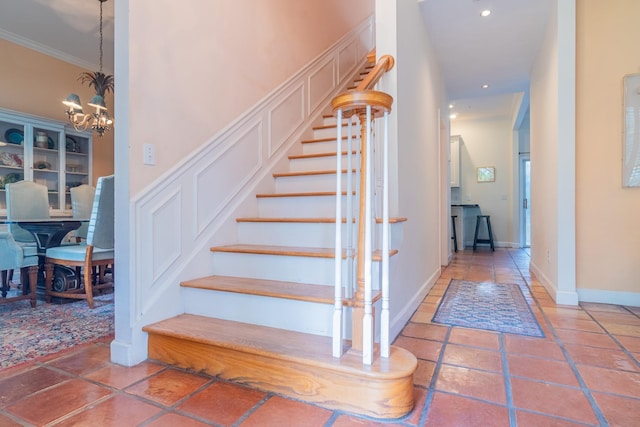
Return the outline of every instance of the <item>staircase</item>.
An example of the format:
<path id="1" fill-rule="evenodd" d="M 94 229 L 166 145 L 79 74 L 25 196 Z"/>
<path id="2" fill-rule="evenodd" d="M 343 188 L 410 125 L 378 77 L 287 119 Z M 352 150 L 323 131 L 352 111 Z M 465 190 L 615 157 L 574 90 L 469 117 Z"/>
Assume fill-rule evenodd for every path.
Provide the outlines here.
<path id="1" fill-rule="evenodd" d="M 354 297 L 355 290 L 345 289 L 340 300 L 335 298 L 336 184 L 336 117 L 328 113 L 314 130 L 312 139 L 300 141 L 300 148 L 289 159 L 289 170 L 273 174 L 275 192 L 257 195 L 258 213 L 256 217 L 237 218 L 237 244 L 211 247 L 214 275 L 181 283 L 185 314 L 146 326 L 149 358 L 260 389 L 278 393 L 333 409 L 339 409 L 379 418 L 398 418 L 408 413 L 413 407 L 413 374 L 417 365 L 416 359 L 409 351 L 391 346 L 386 357 L 380 357 L 381 346 L 373 346 L 374 356 L 370 364 L 363 362 L 362 338 L 356 322 L 350 323 L 361 309 Z M 340 339 L 340 357 L 335 357 L 334 318 L 337 310 L 346 316 L 339 334 L 354 340 Z M 343 249 L 340 275 L 345 284 L 355 273 L 347 267 L 354 257 Z M 400 238 L 403 218 L 389 218 L 391 243 Z M 354 214 L 348 221 L 342 208 L 342 234 L 350 232 L 357 241 L 357 230 L 346 223 L 356 221 Z M 373 251 L 374 277 L 380 277 L 381 250 Z M 377 311 L 381 303 L 381 286 L 377 281 L 373 293 L 373 305 Z M 346 166 L 349 149 L 358 158 L 358 149 L 344 147 L 340 153 Z M 346 183 L 339 196 L 344 208 L 348 200 Z M 342 183 L 346 182 L 347 173 L 357 176 L 354 169 L 342 168 Z M 381 220 L 377 220 L 377 234 L 381 234 Z M 396 255 L 397 250 L 389 249 L 389 256 Z"/>

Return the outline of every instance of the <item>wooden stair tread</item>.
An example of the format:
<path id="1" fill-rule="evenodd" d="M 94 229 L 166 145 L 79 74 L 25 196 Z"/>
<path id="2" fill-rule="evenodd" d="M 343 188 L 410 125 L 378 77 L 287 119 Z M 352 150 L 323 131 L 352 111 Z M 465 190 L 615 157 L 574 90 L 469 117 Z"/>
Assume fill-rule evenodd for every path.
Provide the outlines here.
<path id="1" fill-rule="evenodd" d="M 184 287 L 231 292 L 271 297 L 330 304 L 334 304 L 334 288 L 330 286 L 318 285 L 301 283 L 237 277 L 213 275 L 187 281 L 180 284 Z"/>
<path id="2" fill-rule="evenodd" d="M 289 197 L 302 197 L 325 196 L 329 196 L 336 197 L 336 192 L 324 192 L 318 191 L 320 192 L 303 192 L 281 193 L 265 193 L 256 195 L 257 198 L 268 198 Z M 347 195 L 346 191 L 344 191 L 340 194 Z M 352 193 L 355 194 L 355 192 Z"/>
<path id="3" fill-rule="evenodd" d="M 325 142 L 329 142 L 336 141 L 337 137 L 327 137 L 323 138 L 317 138 L 305 140 L 301 140 L 302 145 L 303 144 L 318 143 Z M 348 137 L 349 136 L 343 136 L 342 139 L 347 141 Z M 356 135 L 352 135 L 352 139 L 356 139 Z"/>
<path id="4" fill-rule="evenodd" d="M 291 160 L 300 159 L 305 159 L 325 157 L 335 157 L 337 153 L 334 151 L 335 152 L 316 153 L 296 155 L 291 155 L 287 157 Z M 348 155 L 348 151 L 343 151 L 340 153 L 344 156 Z M 356 155 L 357 151 L 353 150 L 351 154 Z"/>
<path id="5" fill-rule="evenodd" d="M 240 218 L 236 218 L 236 222 L 246 222 L 269 223 L 335 223 L 335 218 L 299 218 L 277 217 L 271 217 L 267 218 L 263 217 L 244 217 Z M 402 217 L 396 217 L 394 218 L 389 218 L 389 223 L 395 223 L 406 222 L 408 218 Z M 376 218 L 376 223 L 382 223 L 382 218 Z M 342 218 L 342 222 L 346 224 L 346 218 Z"/>
<path id="6" fill-rule="evenodd" d="M 242 253 L 249 254 L 259 254 L 285 256 L 303 256 L 308 257 L 333 259 L 335 256 L 335 250 L 332 248 L 320 248 L 298 247 L 286 246 L 264 245 L 242 244 L 232 244 L 234 245 L 214 246 L 209 249 L 213 252 Z M 381 261 L 381 251 L 377 250 L 373 252 L 373 261 Z M 395 249 L 391 249 L 388 254 L 391 256 L 395 255 L 399 252 Z M 346 258 L 346 252 L 344 249 L 341 257 Z"/>
<path id="7" fill-rule="evenodd" d="M 337 170 L 320 170 L 318 171 L 300 171 L 286 172 L 274 173 L 273 176 L 274 178 L 283 177 L 308 176 L 319 175 L 329 175 L 327 174 L 335 175 Z M 340 171 L 344 174 L 348 172 L 347 168 Z M 352 172 L 354 173 L 357 171 L 353 168 Z"/>
<path id="8" fill-rule="evenodd" d="M 334 129 L 337 129 L 337 124 L 330 124 L 326 125 L 321 125 L 315 126 L 314 125 L 313 130 Z M 349 125 L 346 122 L 342 124 L 342 127 L 346 127 Z"/>
<path id="9" fill-rule="evenodd" d="M 393 346 L 389 360 L 378 357 L 370 367 L 363 368 L 361 357 L 352 352 L 348 352 L 340 359 L 333 358 L 331 354 L 331 338 L 263 326 L 188 314 L 183 314 L 143 327 L 143 331 L 195 342 L 227 348 L 259 356 L 264 356 L 292 362 L 301 362 L 325 369 L 344 371 L 356 374 L 363 377 L 394 378 L 411 375 L 417 366 L 417 360 L 410 352 Z"/>

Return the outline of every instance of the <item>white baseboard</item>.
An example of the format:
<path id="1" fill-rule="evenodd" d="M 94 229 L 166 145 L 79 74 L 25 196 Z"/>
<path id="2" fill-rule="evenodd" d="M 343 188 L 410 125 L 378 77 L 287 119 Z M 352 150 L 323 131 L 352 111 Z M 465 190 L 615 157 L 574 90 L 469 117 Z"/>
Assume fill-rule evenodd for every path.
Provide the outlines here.
<path id="1" fill-rule="evenodd" d="M 577 290 L 580 302 L 587 302 L 596 303 L 611 304 L 627 306 L 640 307 L 640 292 L 630 292 L 614 291 L 590 289 L 579 289 Z"/>
<path id="2" fill-rule="evenodd" d="M 574 290 L 570 291 L 562 290 L 558 290 L 557 285 L 545 275 L 541 269 L 532 261 L 530 263 L 530 269 L 539 281 L 557 304 L 566 305 L 578 305 L 579 300 L 578 293 Z"/>
<path id="3" fill-rule="evenodd" d="M 433 273 L 421 287 L 420 289 L 414 296 L 394 318 L 391 322 L 390 331 L 390 343 L 399 335 L 401 331 L 410 319 L 415 311 L 419 306 L 427 295 L 428 293 L 435 284 L 442 273 L 442 269 L 440 268 L 435 272 Z"/>

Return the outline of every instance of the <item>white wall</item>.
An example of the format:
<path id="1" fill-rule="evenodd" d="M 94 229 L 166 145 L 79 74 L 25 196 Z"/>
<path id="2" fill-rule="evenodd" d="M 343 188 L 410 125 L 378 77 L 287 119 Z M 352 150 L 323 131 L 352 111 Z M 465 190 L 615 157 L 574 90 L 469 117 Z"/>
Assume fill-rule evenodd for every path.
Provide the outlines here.
<path id="1" fill-rule="evenodd" d="M 396 58 L 396 66 L 385 80 L 384 90 L 389 92 L 394 98 L 391 132 L 393 169 L 397 174 L 393 179 L 392 191 L 397 190 L 397 199 L 393 204 L 394 214 L 408 217 L 408 221 L 403 225 L 403 240 L 398 254 L 392 262 L 391 281 L 391 304 L 392 336 L 396 335 L 417 307 L 440 274 L 440 266 L 447 263 L 441 257 L 440 243 L 441 237 L 441 225 L 442 188 L 446 173 L 441 164 L 442 149 L 448 149 L 449 145 L 445 140 L 446 147 L 442 147 L 439 141 L 439 111 L 446 111 L 444 87 L 435 55 L 421 17 L 418 3 L 414 1 L 398 0 L 394 1 L 376 0 L 377 55 L 390 54 Z"/>
<path id="2" fill-rule="evenodd" d="M 451 124 L 451 134 L 460 135 L 464 142 L 460 147 L 461 155 L 461 184 L 459 190 L 461 204 L 478 204 L 483 215 L 491 215 L 491 222 L 496 246 L 510 247 L 516 244 L 517 238 L 512 235 L 513 225 L 512 208 L 513 204 L 512 187 L 519 177 L 513 172 L 512 161 L 514 155 L 513 150 L 512 118 L 507 116 L 469 120 L 454 120 Z M 495 167 L 495 182 L 477 183 L 476 168 L 485 166 Z M 465 230 L 468 241 L 473 239 L 473 230 Z"/>
<path id="3" fill-rule="evenodd" d="M 575 288 L 575 53 L 575 0 L 557 0 L 550 19 L 545 37 L 534 64 L 531 81 L 531 244 L 531 269 L 557 302 L 563 304 L 576 304 L 578 300 Z"/>

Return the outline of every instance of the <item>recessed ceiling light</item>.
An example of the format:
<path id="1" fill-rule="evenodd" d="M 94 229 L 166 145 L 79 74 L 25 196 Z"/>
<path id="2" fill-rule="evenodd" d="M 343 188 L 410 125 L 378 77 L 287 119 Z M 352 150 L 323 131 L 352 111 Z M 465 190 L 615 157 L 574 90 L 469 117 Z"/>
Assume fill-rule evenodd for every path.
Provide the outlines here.
<path id="1" fill-rule="evenodd" d="M 449 109 L 451 109 L 455 106 L 453 104 L 449 104 Z"/>
<path id="2" fill-rule="evenodd" d="M 457 114 L 453 113 L 451 114 L 450 114 L 449 118 L 451 119 L 455 119 L 457 116 Z"/>
<path id="3" fill-rule="evenodd" d="M 485 89 L 489 88 L 489 84 L 484 84 L 480 87 L 484 89 Z"/>
<path id="4" fill-rule="evenodd" d="M 482 11 L 481 10 L 480 16 L 483 17 L 487 17 L 491 14 L 491 10 L 487 9 L 486 9 Z"/>

